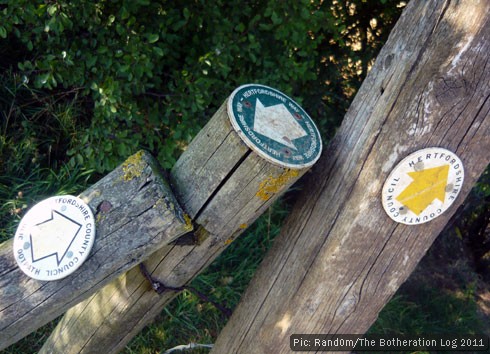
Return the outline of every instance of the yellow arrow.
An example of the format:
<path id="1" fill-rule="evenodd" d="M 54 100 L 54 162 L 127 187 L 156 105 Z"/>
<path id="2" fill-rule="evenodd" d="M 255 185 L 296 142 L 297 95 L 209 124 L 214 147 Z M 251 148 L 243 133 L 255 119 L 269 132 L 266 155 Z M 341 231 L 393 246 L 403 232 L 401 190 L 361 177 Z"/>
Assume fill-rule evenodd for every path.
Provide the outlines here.
<path id="1" fill-rule="evenodd" d="M 434 199 L 438 199 L 442 202 L 444 202 L 445 196 L 445 190 L 447 183 L 449 169 L 449 165 L 438 166 L 440 167 L 429 168 L 424 170 L 412 172 L 408 172 L 408 174 L 414 181 L 395 198 L 401 203 L 417 215 L 418 215 L 430 205 Z"/>

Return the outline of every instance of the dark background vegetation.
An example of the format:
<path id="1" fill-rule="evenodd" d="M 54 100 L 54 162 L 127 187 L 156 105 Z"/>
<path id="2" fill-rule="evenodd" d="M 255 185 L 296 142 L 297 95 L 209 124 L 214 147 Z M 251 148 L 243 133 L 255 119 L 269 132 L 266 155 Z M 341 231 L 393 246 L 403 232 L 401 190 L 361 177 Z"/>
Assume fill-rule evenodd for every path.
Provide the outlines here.
<path id="1" fill-rule="evenodd" d="M 311 115 L 321 130 L 326 144 L 333 135 L 357 90 L 405 5 L 400 0 L 301 0 L 289 1 L 259 0 L 215 1 L 193 0 L 172 1 L 130 0 L 0 0 L 0 242 L 12 237 L 22 215 L 36 201 L 55 194 L 80 192 L 141 148 L 151 151 L 165 168 L 170 168 L 194 136 L 235 88 L 245 83 L 259 83 L 274 87 L 295 98 Z M 488 170 L 416 271 L 388 305 L 372 328 L 373 333 L 478 333 L 489 329 L 490 297 L 489 285 L 490 243 L 489 229 L 490 179 Z M 241 239 L 236 241 L 193 285 L 216 300 L 234 307 L 275 235 L 294 198 L 294 192 L 272 207 Z M 127 347 L 126 353 L 151 353 L 189 342 L 213 342 L 224 322 L 215 308 L 185 291 Z M 37 352 L 53 323 L 7 349 L 8 353 Z"/>

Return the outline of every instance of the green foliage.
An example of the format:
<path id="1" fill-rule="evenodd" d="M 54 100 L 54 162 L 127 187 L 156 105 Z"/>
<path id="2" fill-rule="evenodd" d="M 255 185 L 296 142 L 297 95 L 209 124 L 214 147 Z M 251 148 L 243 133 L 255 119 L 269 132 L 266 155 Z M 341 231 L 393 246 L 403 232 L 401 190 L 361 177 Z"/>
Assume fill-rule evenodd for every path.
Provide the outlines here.
<path id="1" fill-rule="evenodd" d="M 232 90 L 240 84 L 255 82 L 274 86 L 299 99 L 317 121 L 327 136 L 331 135 L 344 113 L 348 101 L 366 73 L 368 65 L 388 33 L 385 28 L 393 23 L 399 11 L 394 0 L 374 5 L 370 2 L 358 1 L 343 3 L 332 1 L 246 1 L 242 2 L 189 0 L 183 1 L 116 0 L 100 1 L 91 0 L 46 2 L 39 0 L 1 0 L 0 5 L 2 47 L 7 48 L 11 58 L 9 64 L 28 78 L 30 87 L 61 92 L 75 90 L 91 103 L 91 118 L 73 140 L 67 150 L 72 165 L 78 162 L 102 172 L 110 170 L 138 148 L 145 148 L 155 153 L 166 167 L 170 167 L 180 152 Z"/>
<path id="2" fill-rule="evenodd" d="M 91 171 L 83 170 L 77 167 L 74 169 L 64 165 L 56 172 L 48 168 L 36 169 L 32 171 L 29 175 L 21 177 L 0 176 L 0 214 L 2 217 L 0 220 L 0 243 L 12 237 L 15 233 L 18 223 L 26 210 L 40 200 L 53 195 L 72 194 L 80 192 L 86 187 Z"/>
<path id="3" fill-rule="evenodd" d="M 20 217 L 27 208 L 40 199 L 56 194 L 64 194 L 82 190 L 86 184 L 91 171 L 82 170 L 78 165 L 68 169 L 64 153 L 64 149 L 76 131 L 76 121 L 80 109 L 76 94 L 65 92 L 61 95 L 50 95 L 31 89 L 24 84 L 25 79 L 16 74 L 6 72 L 0 75 L 0 242 L 13 236 Z"/>
<path id="4" fill-rule="evenodd" d="M 441 291 L 432 287 L 421 287 L 417 290 L 418 295 L 397 295 L 389 302 L 381 312 L 377 321 L 371 328 L 369 333 L 382 334 L 402 334 L 413 335 L 436 334 L 481 334 L 485 328 L 477 314 L 474 286 L 470 284 L 463 292 L 455 294 Z"/>

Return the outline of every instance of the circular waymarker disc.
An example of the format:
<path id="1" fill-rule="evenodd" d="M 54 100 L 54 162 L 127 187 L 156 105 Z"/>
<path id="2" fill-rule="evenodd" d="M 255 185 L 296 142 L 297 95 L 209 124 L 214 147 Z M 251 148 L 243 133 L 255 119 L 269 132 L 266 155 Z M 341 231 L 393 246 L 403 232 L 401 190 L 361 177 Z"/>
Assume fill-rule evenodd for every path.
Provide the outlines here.
<path id="1" fill-rule="evenodd" d="M 464 178 L 464 169 L 461 160 L 451 151 L 437 147 L 420 150 L 409 155 L 400 162 L 389 175 L 383 187 L 382 194 L 382 202 L 385 212 L 395 221 L 409 225 L 416 225 L 431 221 L 446 211 L 452 204 L 458 195 L 462 187 Z"/>
<path id="2" fill-rule="evenodd" d="M 78 269 L 88 256 L 95 239 L 95 226 L 93 213 L 88 205 L 78 197 L 66 195 L 46 199 L 33 206 L 22 219 L 18 227 L 14 238 L 13 247 L 14 256 L 21 270 L 31 278 L 48 281 L 64 278 Z"/>
<path id="3" fill-rule="evenodd" d="M 319 159 L 322 148 L 322 142 L 317 127 L 307 113 L 293 100 L 281 92 L 266 86 L 255 84 L 249 84 L 237 88 L 231 95 L 228 101 L 228 112 L 232 125 L 242 139 L 251 149 L 270 162 L 280 166 L 295 169 L 300 169 L 311 166 Z"/>

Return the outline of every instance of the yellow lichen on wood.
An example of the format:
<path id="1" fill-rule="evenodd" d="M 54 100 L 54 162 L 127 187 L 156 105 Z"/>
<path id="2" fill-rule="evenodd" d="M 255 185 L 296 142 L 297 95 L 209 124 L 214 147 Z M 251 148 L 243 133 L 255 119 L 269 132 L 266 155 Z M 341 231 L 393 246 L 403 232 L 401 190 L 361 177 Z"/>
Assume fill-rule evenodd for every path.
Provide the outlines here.
<path id="1" fill-rule="evenodd" d="M 192 220 L 188 214 L 184 213 L 183 217 L 185 221 L 185 226 L 186 230 L 191 231 L 193 230 Z"/>
<path id="2" fill-rule="evenodd" d="M 255 195 L 265 201 L 269 200 L 273 196 L 283 189 L 284 186 L 294 178 L 299 177 L 299 171 L 297 170 L 289 169 L 277 177 L 270 176 L 265 180 L 260 183 L 258 192 Z"/>
<path id="3" fill-rule="evenodd" d="M 171 212 L 175 213 L 177 217 L 181 220 L 183 219 L 185 226 L 185 230 L 189 232 L 193 230 L 193 227 L 192 220 L 189 215 L 185 213 L 181 210 L 180 206 L 174 204 L 174 200 L 171 199 L 166 197 L 165 197 L 158 199 L 154 205 L 153 204 L 153 208 L 158 208 L 163 204 L 166 209 Z"/>
<path id="4" fill-rule="evenodd" d="M 162 206 L 160 205 L 164 205 L 164 208 L 172 212 L 175 212 L 175 205 L 171 199 L 166 196 L 164 196 L 156 201 L 156 202 L 153 206 L 153 208 L 158 208 Z"/>
<path id="5" fill-rule="evenodd" d="M 125 181 L 129 181 L 135 178 L 140 177 L 144 169 L 147 165 L 143 159 L 144 151 L 140 151 L 135 154 L 129 157 L 122 165 L 123 173 L 122 179 Z"/>
<path id="6" fill-rule="evenodd" d="M 95 223 L 97 226 L 106 218 L 100 213 L 99 213 L 96 216 Z"/>

